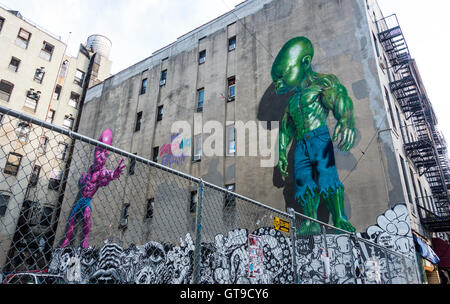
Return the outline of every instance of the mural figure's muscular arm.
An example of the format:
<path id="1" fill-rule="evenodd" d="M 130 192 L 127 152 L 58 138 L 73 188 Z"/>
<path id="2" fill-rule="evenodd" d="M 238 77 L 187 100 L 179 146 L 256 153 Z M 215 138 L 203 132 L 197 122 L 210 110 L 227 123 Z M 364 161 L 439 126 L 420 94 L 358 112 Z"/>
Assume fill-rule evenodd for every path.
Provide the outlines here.
<path id="1" fill-rule="evenodd" d="M 324 106 L 332 112 L 337 121 L 332 140 L 336 142 L 340 138 L 340 142 L 338 146 L 341 151 L 346 152 L 350 150 L 354 146 L 356 133 L 355 124 L 355 120 L 353 115 L 354 111 L 353 103 L 345 87 L 341 84 L 336 76 L 332 75 L 324 75 L 320 82 L 324 88 L 322 96 Z"/>
<path id="2" fill-rule="evenodd" d="M 295 125 L 289 113 L 289 106 L 286 110 L 281 123 L 279 145 L 279 168 L 283 176 L 286 177 L 288 176 L 288 168 L 287 149 L 295 135 L 296 130 Z"/>

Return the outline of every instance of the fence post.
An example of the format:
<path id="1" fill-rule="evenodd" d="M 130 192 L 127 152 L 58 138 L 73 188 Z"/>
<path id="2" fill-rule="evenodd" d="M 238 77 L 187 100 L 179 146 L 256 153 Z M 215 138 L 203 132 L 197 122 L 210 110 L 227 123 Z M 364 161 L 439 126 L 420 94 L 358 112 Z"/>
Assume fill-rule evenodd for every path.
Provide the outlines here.
<path id="1" fill-rule="evenodd" d="M 327 236 L 326 232 L 326 228 L 323 224 L 322 226 L 322 230 L 324 242 L 324 251 L 325 249 L 324 255 L 325 257 L 323 261 L 324 275 L 324 284 L 327 284 L 328 282 L 327 266 L 326 261 L 328 261 L 328 267 L 329 265 L 329 256 L 327 242 L 326 236 Z M 330 275 L 331 277 L 331 272 Z"/>
<path id="2" fill-rule="evenodd" d="M 389 252 L 386 251 L 385 253 L 386 255 L 386 266 L 388 274 L 389 279 L 389 283 L 392 285 L 393 284 L 392 281 L 392 277 L 389 265 L 389 260 L 390 262 L 389 256 Z"/>
<path id="3" fill-rule="evenodd" d="M 289 207 L 288 212 L 291 218 L 291 230 L 290 234 L 292 246 L 292 263 L 294 276 L 294 280 L 295 284 L 300 284 L 299 280 L 297 268 L 297 260 L 296 251 L 297 253 L 296 246 L 296 229 L 295 222 L 296 218 L 294 209 L 290 208 Z"/>
<path id="4" fill-rule="evenodd" d="M 201 251 L 201 244 L 202 240 L 201 236 L 202 226 L 202 219 L 203 199 L 204 183 L 202 179 L 198 185 L 198 196 L 196 212 L 196 232 L 195 249 L 194 254 L 193 277 L 193 284 L 200 284 L 200 273 Z"/>
<path id="5" fill-rule="evenodd" d="M 351 271 L 354 276 L 355 285 L 356 284 L 357 284 L 356 272 L 355 265 L 355 261 L 354 254 L 353 250 L 354 248 L 352 240 L 352 235 L 349 235 L 348 241 L 349 241 L 350 252 L 351 256 Z"/>

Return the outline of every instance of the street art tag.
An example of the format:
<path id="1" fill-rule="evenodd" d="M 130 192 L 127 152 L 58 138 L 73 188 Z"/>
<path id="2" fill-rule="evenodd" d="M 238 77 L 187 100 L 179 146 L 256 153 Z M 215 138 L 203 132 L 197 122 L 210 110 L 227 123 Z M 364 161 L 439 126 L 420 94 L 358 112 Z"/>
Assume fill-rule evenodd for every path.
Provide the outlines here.
<path id="1" fill-rule="evenodd" d="M 290 222 L 288 221 L 286 221 L 277 217 L 274 217 L 274 229 L 281 232 L 290 233 Z"/>

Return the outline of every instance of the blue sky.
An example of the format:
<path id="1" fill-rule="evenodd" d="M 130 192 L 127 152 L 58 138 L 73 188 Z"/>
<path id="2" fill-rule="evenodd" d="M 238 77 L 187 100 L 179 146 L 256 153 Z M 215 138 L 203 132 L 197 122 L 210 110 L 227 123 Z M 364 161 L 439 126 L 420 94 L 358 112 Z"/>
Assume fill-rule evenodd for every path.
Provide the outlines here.
<path id="1" fill-rule="evenodd" d="M 229 11 L 242 0 L 89 0 L 0 0 L 1 5 L 20 11 L 22 15 L 44 28 L 60 36 L 63 41 L 69 41 L 68 54 L 77 55 L 79 43 L 84 42 L 90 34 L 102 34 L 110 38 L 113 44 L 111 55 L 113 63 L 113 74 L 149 56 L 155 51 L 171 43 L 184 34 L 201 25 Z M 450 99 L 447 93 L 448 81 L 446 75 L 450 68 L 450 60 L 445 57 L 450 47 L 450 41 L 446 37 L 450 28 L 450 19 L 448 15 L 450 8 L 450 0 L 378 0 L 385 16 L 396 13 L 403 30 L 412 55 L 416 59 L 423 80 L 439 121 L 439 128 L 450 143 L 450 111 Z"/>

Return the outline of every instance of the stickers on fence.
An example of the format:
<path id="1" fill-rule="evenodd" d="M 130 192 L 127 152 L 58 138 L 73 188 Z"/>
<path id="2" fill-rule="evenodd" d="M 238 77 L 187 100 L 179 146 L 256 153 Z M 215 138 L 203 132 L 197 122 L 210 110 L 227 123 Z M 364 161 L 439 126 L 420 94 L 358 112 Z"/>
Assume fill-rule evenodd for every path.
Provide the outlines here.
<path id="1" fill-rule="evenodd" d="M 254 235 L 249 235 L 248 239 L 249 243 L 248 242 L 249 258 L 249 278 L 256 278 L 263 274 L 263 250 L 262 237 Z"/>
<path id="2" fill-rule="evenodd" d="M 289 233 L 290 231 L 290 222 L 288 221 L 286 221 L 277 217 L 274 217 L 274 229 L 279 231 L 282 232 Z"/>

